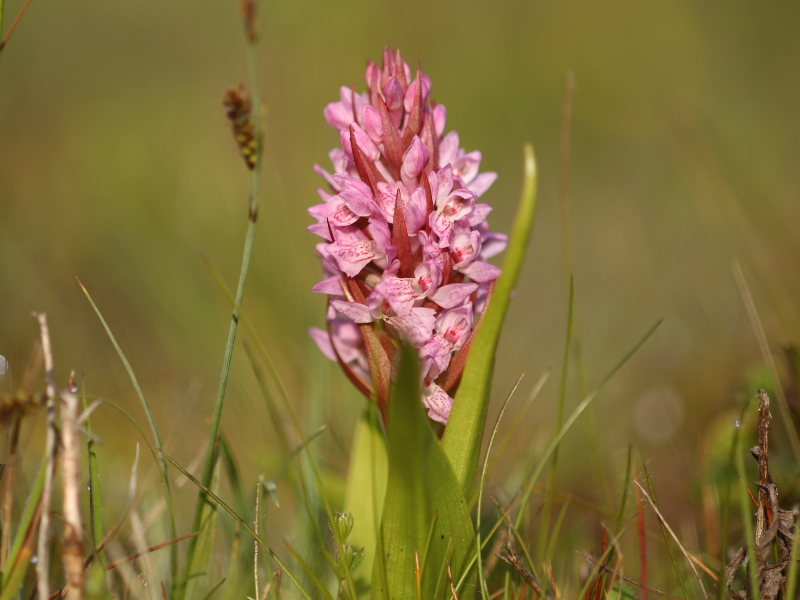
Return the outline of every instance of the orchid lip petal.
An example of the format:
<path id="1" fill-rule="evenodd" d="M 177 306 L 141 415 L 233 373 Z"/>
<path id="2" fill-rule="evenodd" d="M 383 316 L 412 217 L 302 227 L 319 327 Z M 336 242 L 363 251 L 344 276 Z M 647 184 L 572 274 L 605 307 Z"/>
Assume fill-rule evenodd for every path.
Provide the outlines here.
<path id="1" fill-rule="evenodd" d="M 411 309 L 410 313 L 405 316 L 389 317 L 385 320 L 396 328 L 401 338 L 415 346 L 420 347 L 431 337 L 436 318 L 434 309 L 418 307 Z"/>
<path id="2" fill-rule="evenodd" d="M 428 296 L 431 300 L 443 308 L 450 309 L 459 305 L 478 289 L 478 284 L 471 282 L 469 283 L 455 283 L 439 287 L 434 294 Z"/>
<path id="3" fill-rule="evenodd" d="M 337 241 L 327 246 L 327 250 L 334 258 L 339 266 L 339 268 L 349 276 L 354 277 L 360 273 L 363 268 L 377 256 L 374 250 L 374 242 L 370 240 L 364 241 Z"/>
<path id="4" fill-rule="evenodd" d="M 423 402 L 428 411 L 428 416 L 433 420 L 446 425 L 452 408 L 453 400 L 448 394 L 437 385 L 434 385 L 432 393 L 423 397 Z"/>
<path id="5" fill-rule="evenodd" d="M 367 306 L 356 302 L 348 302 L 340 300 L 332 300 L 331 305 L 340 313 L 354 322 L 360 324 L 364 324 L 372 322 L 374 320 Z"/>

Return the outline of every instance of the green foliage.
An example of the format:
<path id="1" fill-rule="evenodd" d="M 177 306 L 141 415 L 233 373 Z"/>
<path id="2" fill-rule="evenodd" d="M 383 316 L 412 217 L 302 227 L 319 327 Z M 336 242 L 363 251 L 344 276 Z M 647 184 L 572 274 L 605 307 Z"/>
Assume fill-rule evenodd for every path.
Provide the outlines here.
<path id="1" fill-rule="evenodd" d="M 502 274 L 496 282 L 491 300 L 472 344 L 442 443 L 442 447 L 450 462 L 465 496 L 470 497 L 474 485 L 487 415 L 495 356 L 503 322 L 507 313 L 512 293 L 516 286 L 533 227 L 536 205 L 537 170 L 532 145 L 526 144 L 524 148 L 524 172 L 522 193 L 507 249 Z"/>
<path id="2" fill-rule="evenodd" d="M 183 596 L 190 599 L 201 597 L 205 591 L 209 589 L 209 575 L 208 571 L 211 559 L 216 527 L 217 507 L 210 497 L 206 497 L 202 517 L 200 531 L 195 551 L 191 557 L 191 563 L 187 563 L 184 575 L 185 589 L 181 591 Z M 211 491 L 215 494 L 219 493 L 221 462 L 217 460 L 211 484 Z"/>
<path id="3" fill-rule="evenodd" d="M 468 507 L 455 474 L 433 432 L 420 400 L 420 391 L 418 358 L 414 349 L 406 346 L 402 350 L 402 358 L 389 402 L 387 423 L 388 457 L 388 482 L 380 530 L 379 545 L 372 576 L 372 598 L 390 600 L 439 599 L 449 594 L 442 576 L 445 565 L 449 565 L 456 581 L 460 578 L 474 552 L 474 533 Z M 459 600 L 468 600 L 474 593 L 474 586 L 467 586 Z"/>
<path id="4" fill-rule="evenodd" d="M 345 511 L 356 516 L 349 539 L 355 547 L 363 549 L 363 561 L 353 572 L 357 580 L 369 581 L 376 549 L 382 509 L 384 502 L 388 472 L 388 461 L 386 441 L 378 410 L 375 404 L 370 402 L 359 420 L 354 434 L 347 480 Z"/>

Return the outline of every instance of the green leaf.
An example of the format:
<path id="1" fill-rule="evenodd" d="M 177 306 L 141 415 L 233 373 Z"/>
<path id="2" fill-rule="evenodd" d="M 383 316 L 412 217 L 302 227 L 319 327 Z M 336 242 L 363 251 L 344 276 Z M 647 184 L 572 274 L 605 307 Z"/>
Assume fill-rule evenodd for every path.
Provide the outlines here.
<path id="1" fill-rule="evenodd" d="M 200 531 L 191 564 L 186 571 L 185 598 L 200 598 L 207 585 L 208 568 L 210 562 L 216 525 L 217 507 L 213 500 L 206 497 L 205 504 L 203 508 Z M 218 459 L 214 470 L 210 489 L 215 494 L 219 493 L 220 470 L 220 462 Z"/>
<path id="2" fill-rule="evenodd" d="M 361 563 L 354 571 L 354 578 L 369 581 L 374 558 L 386 490 L 388 471 L 388 460 L 386 442 L 377 407 L 374 402 L 369 402 L 355 430 L 348 474 L 345 501 L 345 511 L 353 515 L 354 523 L 349 539 L 354 548 L 364 548 L 364 554 Z"/>
<path id="3" fill-rule="evenodd" d="M 442 447 L 453 468 L 464 495 L 469 496 L 474 485 L 487 415 L 495 355 L 501 330 L 509 306 L 511 294 L 517 283 L 533 226 L 536 204 L 536 165 L 532 145 L 526 144 L 524 148 L 524 171 L 523 188 L 508 247 L 502 275 L 498 279 L 490 302 L 472 345 L 442 443 Z"/>
<path id="4" fill-rule="evenodd" d="M 414 349 L 404 345 L 397 378 L 392 387 L 387 419 L 388 457 L 389 464 L 387 488 L 380 530 L 379 544 L 372 577 L 372 595 L 373 599 L 414 600 L 418 597 L 415 552 L 422 567 L 419 598 L 436 600 L 445 597 L 446 585 L 439 578 L 440 571 L 448 563 L 456 581 L 461 577 L 475 551 L 474 533 L 467 504 L 456 476 L 433 432 L 421 402 L 418 357 Z M 474 596 L 475 585 L 469 585 L 459 599 L 469 600 Z M 435 525 L 428 548 L 429 531 L 435 518 Z"/>

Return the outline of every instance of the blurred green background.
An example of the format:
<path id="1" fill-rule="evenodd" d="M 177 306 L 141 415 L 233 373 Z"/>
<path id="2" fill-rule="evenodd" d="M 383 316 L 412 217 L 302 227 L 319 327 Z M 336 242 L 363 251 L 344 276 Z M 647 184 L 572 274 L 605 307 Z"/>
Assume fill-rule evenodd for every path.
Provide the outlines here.
<path id="1" fill-rule="evenodd" d="M 464 149 L 483 151 L 483 168 L 500 174 L 486 198 L 493 204 L 492 229 L 508 232 L 520 186 L 523 141 L 534 142 L 540 169 L 540 202 L 533 242 L 498 355 L 494 400 L 504 397 L 519 374 L 526 373 L 521 399 L 548 364 L 561 365 L 567 301 L 559 194 L 559 144 L 565 71 L 576 74 L 571 165 L 571 204 L 576 304 L 588 383 L 593 386 L 658 317 L 666 317 L 662 327 L 598 398 L 593 409 L 605 465 L 620 479 L 629 443 L 649 465 L 666 502 L 666 513 L 693 530 L 702 475 L 697 452 L 716 417 L 728 423 L 741 395 L 761 369 L 761 356 L 730 268 L 734 257 L 742 263 L 774 350 L 800 339 L 800 176 L 800 3 L 661 0 L 494 2 L 319 2 L 260 2 L 260 70 L 262 94 L 268 109 L 261 209 L 244 309 L 271 353 L 310 429 L 327 423 L 333 432 L 317 446 L 333 470 L 344 470 L 353 421 L 363 403 L 333 365 L 320 356 L 304 331 L 323 322 L 324 298 L 308 290 L 320 276 L 306 208 L 317 201 L 314 162 L 328 167 L 327 153 L 339 140 L 321 116 L 324 105 L 337 99 L 340 84 L 362 89 L 365 59 L 379 59 L 384 44 L 395 44 L 412 67 L 420 59 L 433 84 L 433 98 L 448 108 L 447 130 L 458 129 Z M 0 60 L 0 351 L 12 364 L 0 387 L 16 386 L 39 333 L 30 311 L 47 311 L 53 331 L 57 377 L 63 383 L 71 368 L 85 375 L 87 393 L 117 402 L 145 422 L 125 371 L 74 277 L 85 283 L 120 341 L 153 407 L 171 455 L 188 464 L 206 437 L 229 321 L 229 308 L 199 258 L 202 250 L 233 287 L 238 276 L 250 180 L 231 138 L 220 102 L 223 88 L 246 79 L 245 48 L 236 3 L 192 0 L 120 2 L 34 0 Z M 237 347 L 222 425 L 249 481 L 280 466 L 263 400 L 241 346 Z M 100 465 L 109 496 L 122 498 L 138 433 L 111 409 L 99 409 L 94 424 L 104 445 Z M 552 376 L 510 449 L 504 472 L 545 445 L 552 433 L 558 385 Z M 579 425 L 566 439 L 558 488 L 601 502 L 592 476 L 585 429 Z M 28 462 L 38 461 L 42 415 L 26 429 Z M 581 392 L 572 369 L 567 403 L 576 406 Z M 23 0 L 6 0 L 7 25 Z M 776 419 L 776 452 L 788 452 Z M 184 488 L 180 502 L 193 507 L 193 491 Z M 276 518 L 276 534 L 286 533 L 284 520 Z"/>

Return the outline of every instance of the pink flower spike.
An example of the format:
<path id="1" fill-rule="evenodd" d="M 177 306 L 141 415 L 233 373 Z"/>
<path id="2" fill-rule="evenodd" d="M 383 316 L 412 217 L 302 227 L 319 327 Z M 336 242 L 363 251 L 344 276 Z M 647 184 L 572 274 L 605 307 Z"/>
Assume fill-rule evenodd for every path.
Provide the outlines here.
<path id="1" fill-rule="evenodd" d="M 377 257 L 374 246 L 375 244 L 372 240 L 360 241 L 337 241 L 327 246 L 326 250 L 334 257 L 340 269 L 350 277 L 356 277 L 367 264 Z"/>
<path id="2" fill-rule="evenodd" d="M 348 302 L 340 300 L 332 300 L 331 305 L 340 313 L 351 320 L 355 323 L 360 324 L 370 323 L 374 320 L 367 306 L 366 305 L 354 302 Z"/>
<path id="3" fill-rule="evenodd" d="M 407 112 L 411 112 L 414 105 L 415 96 L 417 95 L 417 90 L 416 88 L 420 79 L 422 83 L 422 104 L 424 105 L 430 92 L 431 86 L 430 80 L 428 76 L 423 74 L 421 77 L 417 77 L 409 86 L 405 94 L 404 101 L 404 107 Z"/>
<path id="4" fill-rule="evenodd" d="M 484 283 L 498 278 L 502 271 L 500 268 L 490 264 L 481 260 L 477 260 L 463 268 L 459 269 L 461 273 L 467 276 L 473 281 L 480 283 Z"/>
<path id="5" fill-rule="evenodd" d="M 474 151 L 457 158 L 452 164 L 454 176 L 460 177 L 467 184 L 471 182 L 476 177 L 482 157 L 481 153 L 478 151 Z"/>
<path id="6" fill-rule="evenodd" d="M 343 293 L 340 282 L 343 280 L 338 276 L 331 276 L 319 282 L 312 287 L 311 291 L 315 293 L 319 293 L 337 296 L 342 296 Z"/>
<path id="7" fill-rule="evenodd" d="M 440 287 L 433 294 L 429 296 L 431 300 L 440 306 L 445 309 L 451 309 L 463 303 L 472 293 L 478 289 L 478 283 L 455 283 Z"/>
<path id="8" fill-rule="evenodd" d="M 423 402 L 428 411 L 428 417 L 433 420 L 446 425 L 452 408 L 453 400 L 443 389 L 434 384 L 431 394 L 423 396 Z"/>
<path id="9" fill-rule="evenodd" d="M 411 309 L 411 312 L 407 316 L 389 317 L 384 320 L 396 328 L 401 338 L 405 341 L 417 347 L 420 347 L 431 338 L 434 325 L 436 321 L 435 310 L 428 308 L 416 307 Z"/>

